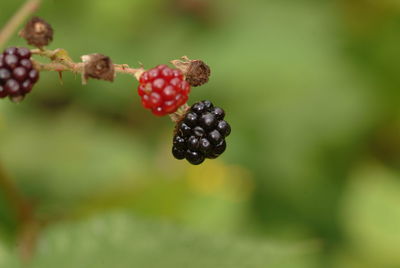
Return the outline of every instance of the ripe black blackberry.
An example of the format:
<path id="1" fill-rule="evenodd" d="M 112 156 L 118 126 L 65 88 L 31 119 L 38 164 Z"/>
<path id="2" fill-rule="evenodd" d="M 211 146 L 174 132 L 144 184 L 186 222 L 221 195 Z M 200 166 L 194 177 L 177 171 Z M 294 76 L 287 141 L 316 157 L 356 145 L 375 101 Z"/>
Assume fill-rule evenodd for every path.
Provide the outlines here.
<path id="1" fill-rule="evenodd" d="M 202 163 L 207 158 L 212 159 L 216 158 L 224 152 L 226 148 L 225 138 L 231 133 L 231 127 L 224 119 L 225 114 L 223 109 L 216 107 L 208 100 L 204 100 L 193 104 L 181 121 L 178 123 L 173 140 L 172 154 L 177 159 L 182 159 L 186 158 L 191 164 L 197 165 Z"/>
<path id="2" fill-rule="evenodd" d="M 9 96 L 11 100 L 16 101 L 21 100 L 26 94 L 30 92 L 33 86 L 39 78 L 39 72 L 33 68 L 32 60 L 30 60 L 31 54 L 30 50 L 27 48 L 22 48 L 10 47 L 5 50 L 0 56 L 0 98 L 4 98 Z"/>

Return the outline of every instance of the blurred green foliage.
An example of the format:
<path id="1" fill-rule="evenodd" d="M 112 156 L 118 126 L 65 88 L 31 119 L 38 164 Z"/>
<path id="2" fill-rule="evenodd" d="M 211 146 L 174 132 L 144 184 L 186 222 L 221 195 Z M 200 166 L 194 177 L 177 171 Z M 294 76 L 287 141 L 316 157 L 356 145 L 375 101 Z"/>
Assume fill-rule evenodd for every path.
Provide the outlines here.
<path id="1" fill-rule="evenodd" d="M 173 159 L 170 153 L 172 125 L 168 118 L 156 118 L 142 108 L 136 93 L 137 82 L 130 76 L 118 75 L 114 83 L 91 80 L 83 87 L 78 76 L 65 72 L 62 86 L 56 73 L 44 73 L 31 94 L 19 105 L 4 101 L 0 102 L 0 161 L 6 172 L 34 206 L 38 218 L 48 223 L 39 232 L 37 248 L 31 262 L 33 267 L 161 267 L 341 267 L 400 267 L 400 235 L 400 78 L 397 67 L 400 60 L 400 7 L 397 1 L 338 0 L 334 1 L 300 0 L 251 0 L 247 1 L 211 0 L 107 0 L 65 1 L 45 0 L 37 14 L 50 22 L 55 30 L 55 38 L 50 48 L 64 47 L 76 61 L 80 55 L 98 52 L 110 56 L 114 62 L 138 66 L 140 61 L 147 68 L 186 55 L 206 61 L 213 68 L 209 84 L 192 90 L 190 103 L 207 98 L 225 109 L 233 130 L 228 140 L 228 149 L 221 158 L 195 167 Z M 0 267 L 18 267 L 19 232 L 17 216 L 0 188 Z M 0 3 L 0 25 L 4 24 L 24 1 L 17 0 Z M 7 45 L 25 45 L 16 35 Z"/>
<path id="2" fill-rule="evenodd" d="M 61 224 L 54 228 L 48 229 L 43 235 L 42 242 L 38 247 L 37 254 L 32 261 L 31 267 L 109 267 L 117 265 L 117 267 L 129 267 L 133 265 L 148 267 L 237 267 L 260 267 L 260 264 L 267 265 L 275 265 L 279 263 L 279 267 L 309 267 L 310 261 L 305 258 L 310 254 L 304 248 L 311 246 L 306 244 L 288 245 L 270 244 L 259 241 L 251 241 L 244 239 L 236 240 L 229 237 L 218 237 L 194 234 L 183 229 L 174 227 L 164 223 L 143 222 L 135 220 L 123 213 L 116 213 L 103 217 L 95 217 L 90 220 L 72 224 Z M 3 264 L 12 265 L 15 258 L 10 257 L 4 260 Z"/>

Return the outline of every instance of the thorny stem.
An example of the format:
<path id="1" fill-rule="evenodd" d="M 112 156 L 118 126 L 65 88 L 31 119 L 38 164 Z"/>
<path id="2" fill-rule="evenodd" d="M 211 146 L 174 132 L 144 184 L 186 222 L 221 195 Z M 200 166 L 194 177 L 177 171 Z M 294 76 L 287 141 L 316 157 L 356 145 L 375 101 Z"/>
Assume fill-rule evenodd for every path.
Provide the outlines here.
<path id="1" fill-rule="evenodd" d="M 25 19 L 26 18 L 35 12 L 38 8 L 40 6 L 41 0 L 27 0 L 24 5 L 22 5 L 18 11 L 12 16 L 5 26 L 1 29 L 0 34 L 0 47 L 1 49 L 4 45 L 19 26 Z"/>
<path id="2" fill-rule="evenodd" d="M 37 219 L 33 205 L 27 199 L 8 176 L 0 164 L 0 189 L 4 194 L 7 201 L 17 217 L 19 230 L 18 231 L 18 247 L 22 260 L 27 261 L 32 257 L 36 243 L 43 221 Z M 84 62 L 75 62 L 71 59 L 66 51 L 62 49 L 50 50 L 49 49 L 31 49 L 32 54 L 44 57 L 50 59 L 51 63 L 43 63 L 33 60 L 32 61 L 35 67 L 38 71 L 55 71 L 60 73 L 66 71 L 83 74 L 84 70 Z M 40 5 L 42 0 L 27 0 L 24 5 L 20 8 L 0 31 L 0 48 L 2 48 L 17 28 L 26 18 L 37 10 Z M 131 68 L 126 64 L 114 64 L 114 69 L 116 73 L 121 73 L 133 76 L 138 80 L 143 72 L 145 71 L 143 67 L 137 68 Z M 185 103 L 174 113 L 169 116 L 174 123 L 179 123 L 190 107 Z"/>
<path id="3" fill-rule="evenodd" d="M 39 71 L 55 71 L 57 72 L 70 71 L 74 73 L 83 73 L 84 69 L 84 62 L 74 62 L 69 56 L 67 52 L 63 49 L 50 50 L 44 49 L 31 49 L 32 54 L 41 56 L 49 59 L 53 62 L 47 63 L 41 63 L 33 60 L 35 68 Z M 128 74 L 134 76 L 138 81 L 140 76 L 144 71 L 143 67 L 137 68 L 131 68 L 126 64 L 114 64 L 115 72 L 119 73 Z"/>
<path id="4" fill-rule="evenodd" d="M 49 63 L 43 63 L 32 60 L 35 67 L 38 71 L 54 71 L 58 72 L 69 71 L 82 74 L 84 71 L 84 62 L 74 62 L 69 56 L 67 52 L 63 49 L 50 50 L 46 49 L 32 49 L 31 52 L 34 55 L 38 55 L 49 59 L 52 61 Z M 128 74 L 134 76 L 138 81 L 141 75 L 144 71 L 144 68 L 131 68 L 126 64 L 114 64 L 115 72 L 120 73 Z M 170 115 L 171 120 L 175 123 L 179 122 L 184 115 L 185 115 L 189 108 L 188 104 L 184 104 L 174 113 Z"/>

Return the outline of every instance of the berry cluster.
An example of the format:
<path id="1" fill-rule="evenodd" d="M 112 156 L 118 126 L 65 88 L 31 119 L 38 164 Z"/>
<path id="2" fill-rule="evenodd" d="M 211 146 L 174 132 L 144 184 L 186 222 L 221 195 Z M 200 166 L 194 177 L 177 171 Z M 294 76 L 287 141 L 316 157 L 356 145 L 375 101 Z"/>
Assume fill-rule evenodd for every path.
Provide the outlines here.
<path id="1" fill-rule="evenodd" d="M 141 98 L 142 105 L 156 115 L 161 116 L 169 114 L 174 122 L 178 122 L 175 131 L 172 152 L 175 158 L 180 159 L 186 158 L 191 164 L 197 165 L 201 163 L 207 158 L 211 159 L 216 158 L 224 152 L 226 148 L 225 138 L 230 134 L 231 130 L 230 126 L 224 119 L 225 114 L 223 109 L 214 106 L 211 102 L 207 100 L 195 103 L 190 109 L 186 104 L 191 88 L 202 85 L 208 82 L 210 74 L 210 68 L 202 60 L 191 60 L 185 56 L 178 60 L 170 61 L 177 69 L 171 68 L 166 65 L 159 65 L 142 73 L 143 68 L 126 70 L 124 65 L 114 65 L 110 58 L 101 54 L 93 54 L 81 56 L 83 62 L 78 64 L 72 61 L 65 50 L 61 49 L 51 51 L 44 48 L 53 40 L 53 30 L 50 24 L 37 16 L 28 21 L 24 28 L 20 31 L 20 35 L 30 44 L 39 48 L 37 54 L 49 58 L 57 67 L 45 64 L 35 63 L 31 58 L 31 51 L 27 48 L 8 47 L 0 56 L 0 98 L 8 97 L 15 102 L 22 100 L 30 91 L 39 78 L 39 70 L 34 68 L 34 64 L 39 69 L 56 71 L 60 73 L 65 70 L 82 73 L 82 80 L 84 84 L 91 78 L 113 81 L 117 71 L 132 74 L 139 80 L 138 93 Z"/>
<path id="2" fill-rule="evenodd" d="M 210 101 L 206 100 L 193 104 L 182 120 L 177 126 L 176 133 L 174 136 L 173 141 L 172 153 L 175 158 L 180 159 L 186 158 L 191 164 L 197 165 L 202 163 L 207 158 L 212 159 L 216 158 L 225 151 L 226 147 L 225 137 L 229 135 L 231 131 L 231 127 L 224 119 L 225 114 L 223 109 L 216 107 L 215 108 Z"/>
<path id="3" fill-rule="evenodd" d="M 146 71 L 140 77 L 139 82 L 138 93 L 141 98 L 144 107 L 152 110 L 153 114 L 160 116 L 166 115 L 175 112 L 179 107 L 187 102 L 190 89 L 189 83 L 185 81 L 182 72 L 177 69 L 172 69 L 165 65 L 161 65 Z"/>
<path id="4" fill-rule="evenodd" d="M 26 94 L 30 92 L 33 86 L 39 78 L 39 72 L 33 68 L 32 61 L 30 60 L 31 54 L 30 50 L 26 48 L 22 48 L 10 47 L 5 50 L 0 56 L 0 98 L 4 98 L 8 96 L 14 100 L 21 98 Z"/>

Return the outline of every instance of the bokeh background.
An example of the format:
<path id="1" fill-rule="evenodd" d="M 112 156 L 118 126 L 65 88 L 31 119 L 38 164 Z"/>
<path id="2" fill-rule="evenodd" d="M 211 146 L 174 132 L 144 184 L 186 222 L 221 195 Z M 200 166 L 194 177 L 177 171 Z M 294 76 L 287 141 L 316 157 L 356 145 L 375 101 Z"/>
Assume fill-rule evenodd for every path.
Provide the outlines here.
<path id="1" fill-rule="evenodd" d="M 37 14 L 50 22 L 55 30 L 55 38 L 50 48 L 66 48 L 75 61 L 82 55 L 97 52 L 110 56 L 114 62 L 149 68 L 184 55 L 205 60 L 213 68 L 209 84 L 192 90 L 189 104 L 205 98 L 224 108 L 232 128 L 227 151 L 219 159 L 195 166 L 174 159 L 170 152 L 173 126 L 168 117 L 158 118 L 142 108 L 136 92 L 137 83 L 131 76 L 119 75 L 114 83 L 91 80 L 87 86 L 81 86 L 80 77 L 65 72 L 62 86 L 56 73 L 42 73 L 38 84 L 22 103 L 15 104 L 3 99 L 0 104 L 0 163 L 2 180 L 10 180 L 33 209 L 33 217 L 20 217 L 5 188 L 0 189 L 0 267 L 19 267 L 21 256 L 29 256 L 32 267 L 239 267 L 400 267 L 400 74 L 400 6 L 397 0 L 344 0 L 328 1 L 306 0 L 85 0 L 53 1 L 45 0 Z M 0 2 L 0 25 L 4 24 L 24 1 L 15 0 Z M 25 45 L 16 35 L 7 45 Z"/>

